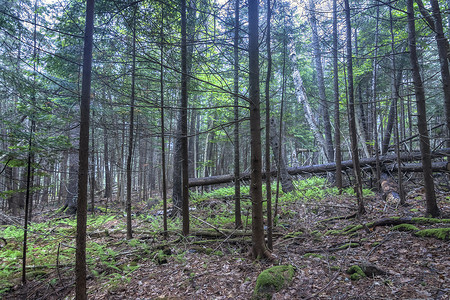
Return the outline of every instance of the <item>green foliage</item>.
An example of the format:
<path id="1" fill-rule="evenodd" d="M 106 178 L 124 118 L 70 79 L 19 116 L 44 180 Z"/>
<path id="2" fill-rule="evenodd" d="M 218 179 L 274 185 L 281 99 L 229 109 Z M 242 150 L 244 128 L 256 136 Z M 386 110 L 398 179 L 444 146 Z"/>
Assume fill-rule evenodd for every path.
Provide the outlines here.
<path id="1" fill-rule="evenodd" d="M 302 256 L 305 258 L 310 258 L 310 257 L 322 259 L 324 258 L 324 256 L 320 254 L 316 253 L 307 253 Z"/>

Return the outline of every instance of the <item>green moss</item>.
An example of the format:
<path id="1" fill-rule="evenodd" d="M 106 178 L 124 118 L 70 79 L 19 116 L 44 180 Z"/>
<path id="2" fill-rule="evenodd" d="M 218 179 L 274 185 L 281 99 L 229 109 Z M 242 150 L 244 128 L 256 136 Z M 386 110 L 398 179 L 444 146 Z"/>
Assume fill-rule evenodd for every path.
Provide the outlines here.
<path id="1" fill-rule="evenodd" d="M 302 256 L 306 258 L 312 257 L 321 258 L 321 259 L 325 257 L 324 256 L 320 254 L 316 253 L 307 253 Z"/>
<path id="2" fill-rule="evenodd" d="M 433 229 L 426 229 L 415 232 L 416 237 L 417 236 L 424 237 L 433 237 L 444 240 L 448 240 L 450 237 L 450 228 L 435 228 Z"/>
<path id="3" fill-rule="evenodd" d="M 440 223 L 450 223 L 450 219 L 440 219 L 436 218 L 418 217 L 414 217 L 416 218 L 412 218 L 411 220 L 416 223 L 421 223 L 425 224 L 429 223 L 433 224 Z"/>
<path id="4" fill-rule="evenodd" d="M 303 235 L 303 232 L 301 231 L 297 231 L 299 232 L 292 232 L 284 236 L 284 239 L 294 238 L 299 236 Z"/>
<path id="5" fill-rule="evenodd" d="M 337 249 L 341 250 L 349 248 L 353 248 L 361 246 L 358 244 L 360 243 L 353 242 L 349 242 L 351 243 L 346 243 L 338 247 Z"/>
<path id="6" fill-rule="evenodd" d="M 363 228 L 364 226 L 360 224 L 356 225 L 355 225 L 347 230 L 345 230 L 344 234 L 349 234 L 357 231 Z"/>
<path id="7" fill-rule="evenodd" d="M 338 266 L 332 266 L 331 265 L 330 270 L 335 271 L 341 270 L 340 269 L 340 267 Z"/>
<path id="8" fill-rule="evenodd" d="M 375 242 L 370 245 L 373 247 L 375 247 L 379 245 L 381 243 L 379 242 Z"/>
<path id="9" fill-rule="evenodd" d="M 294 276 L 294 270 L 293 266 L 289 265 L 281 265 L 272 267 L 261 272 L 257 279 L 255 288 L 253 296 L 253 299 L 271 299 L 273 293 L 279 291 L 283 288 L 290 284 Z"/>
<path id="10" fill-rule="evenodd" d="M 417 227 L 411 224 L 400 224 L 391 228 L 392 231 L 415 231 L 420 230 Z"/>
<path id="11" fill-rule="evenodd" d="M 355 281 L 366 277 L 366 275 L 361 268 L 357 265 L 353 265 L 347 269 L 346 273 L 350 275 L 351 280 L 355 280 Z"/>
<path id="12" fill-rule="evenodd" d="M 343 232 L 340 230 L 329 230 L 324 234 L 325 236 L 330 235 L 339 235 Z"/>

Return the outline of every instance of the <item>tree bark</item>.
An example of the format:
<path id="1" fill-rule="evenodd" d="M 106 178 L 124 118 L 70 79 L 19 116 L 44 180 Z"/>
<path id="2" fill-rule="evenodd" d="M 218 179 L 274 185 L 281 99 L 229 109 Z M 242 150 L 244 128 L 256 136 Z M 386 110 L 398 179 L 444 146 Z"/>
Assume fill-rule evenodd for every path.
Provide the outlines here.
<path id="1" fill-rule="evenodd" d="M 188 96 L 188 91 L 187 82 L 188 78 L 187 69 L 187 44 L 186 40 L 187 36 L 186 31 L 186 0 L 182 0 L 181 3 L 181 72 L 182 70 L 181 79 L 181 118 L 180 122 L 181 136 L 181 147 L 182 173 L 181 171 L 182 179 L 182 206 L 183 228 L 183 235 L 187 236 L 189 233 L 189 197 L 188 174 L 188 155 L 187 118 Z"/>
<path id="2" fill-rule="evenodd" d="M 444 97 L 444 103 L 446 116 L 446 120 L 447 134 L 446 147 L 450 147 L 450 138 L 448 138 L 450 135 L 450 78 L 449 63 L 447 57 L 449 49 L 448 42 L 445 37 L 439 5 L 439 2 L 436 0 L 430 0 L 432 8 L 433 16 L 435 27 L 436 36 L 435 37 L 437 43 L 441 73 L 442 82 Z M 446 159 L 450 162 L 450 156 Z"/>
<path id="3" fill-rule="evenodd" d="M 235 212 L 235 228 L 242 228 L 241 209 L 240 179 L 239 177 L 240 171 L 240 150 L 239 127 L 239 58 L 239 41 L 240 19 L 240 0 L 235 0 L 235 4 L 234 45 L 234 114 L 234 174 L 235 196 L 234 194 L 235 206 L 234 208 Z"/>
<path id="4" fill-rule="evenodd" d="M 338 47 L 337 24 L 337 0 L 333 0 L 333 74 L 334 76 L 333 81 L 334 97 L 335 133 L 335 147 L 336 175 L 336 185 L 338 188 L 340 193 L 342 193 L 342 169 L 341 162 L 342 158 L 341 149 L 340 121 L 339 100 L 339 92 L 338 53 Z"/>
<path id="5" fill-rule="evenodd" d="M 77 213 L 76 260 L 76 286 L 75 295 L 77 300 L 87 299 L 86 288 L 86 233 L 87 211 L 87 187 L 89 167 L 88 163 L 89 149 L 89 131 L 91 76 L 93 39 L 94 21 L 94 0 L 87 0 L 86 5 L 86 20 L 84 40 L 83 68 L 80 113 L 80 145 L 79 149 L 78 190 Z"/>
<path id="6" fill-rule="evenodd" d="M 251 160 L 251 180 L 250 195 L 252 202 L 252 253 L 254 259 L 266 257 L 265 252 L 263 220 L 262 197 L 262 163 L 260 125 L 260 99 L 259 76 L 259 43 L 258 39 L 259 23 L 259 7 L 258 0 L 248 0 L 249 54 L 249 90 L 250 112 Z"/>
<path id="7" fill-rule="evenodd" d="M 347 33 L 347 65 L 348 87 L 348 100 L 349 112 L 348 116 L 349 120 L 349 129 L 351 141 L 351 151 L 353 163 L 353 170 L 356 182 L 356 187 L 355 187 L 358 203 L 358 215 L 364 214 L 365 212 L 363 197 L 362 192 L 362 183 L 360 166 L 359 162 L 358 143 L 356 133 L 356 125 L 355 104 L 354 97 L 353 76 L 352 55 L 351 32 L 351 26 L 350 11 L 349 0 L 345 0 L 346 29 Z"/>
<path id="8" fill-rule="evenodd" d="M 127 239 L 132 239 L 132 231 L 131 208 L 132 176 L 132 164 L 134 136 L 134 117 L 135 95 L 135 87 L 136 45 L 136 17 L 137 3 L 134 8 L 132 20 L 132 55 L 131 84 L 130 107 L 130 115 L 128 149 L 127 162 L 126 166 L 127 178 L 127 189 L 126 208 Z"/>
<path id="9" fill-rule="evenodd" d="M 316 76 L 318 87 L 319 96 L 321 109 L 320 109 L 324 127 L 325 140 L 327 152 L 328 162 L 334 161 L 334 153 L 330 120 L 328 106 L 326 98 L 324 79 L 319 38 L 316 16 L 315 0 L 309 0 L 310 12 L 310 20 L 312 31 L 312 43 L 314 54 L 314 59 L 316 71 Z"/>
<path id="10" fill-rule="evenodd" d="M 436 202 L 436 198 L 434 188 L 434 183 L 432 175 L 431 162 L 430 142 L 428 136 L 426 110 L 426 101 L 423 83 L 420 73 L 416 45 L 415 19 L 413 4 L 413 0 L 407 0 L 408 32 L 408 39 L 410 51 L 410 56 L 416 101 L 417 109 L 418 129 L 420 136 L 420 147 L 422 155 L 422 164 L 424 168 L 423 173 L 425 185 L 426 203 L 427 207 L 426 214 L 434 217 L 438 216 L 440 212 Z"/>

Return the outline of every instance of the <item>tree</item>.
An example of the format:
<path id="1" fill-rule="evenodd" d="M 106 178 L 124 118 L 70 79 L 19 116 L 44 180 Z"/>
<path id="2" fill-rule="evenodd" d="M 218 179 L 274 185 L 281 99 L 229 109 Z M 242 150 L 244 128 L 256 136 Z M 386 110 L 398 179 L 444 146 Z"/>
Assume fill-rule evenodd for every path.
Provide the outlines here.
<path id="1" fill-rule="evenodd" d="M 264 240 L 263 215 L 262 202 L 262 156 L 261 152 L 260 99 L 259 74 L 259 43 L 258 39 L 259 21 L 259 7 L 258 0 L 249 0 L 248 3 L 249 57 L 249 96 L 251 147 L 251 180 L 250 195 L 252 203 L 252 254 L 254 258 L 262 258 L 266 256 L 266 251 Z"/>
<path id="2" fill-rule="evenodd" d="M 82 85 L 80 109 L 80 137 L 78 183 L 77 218 L 76 255 L 76 299 L 87 299 L 86 290 L 86 234 L 87 212 L 87 188 L 89 168 L 88 164 L 89 148 L 89 133 L 90 101 L 91 79 L 92 57 L 94 22 L 94 0 L 86 0 L 86 20 L 84 40 L 83 63 Z"/>
<path id="3" fill-rule="evenodd" d="M 442 17 L 440 11 L 439 2 L 436 0 L 430 0 L 432 8 L 432 13 L 434 21 L 436 34 L 435 37 L 437 43 L 438 49 L 440 67 L 444 97 L 444 104 L 446 116 L 447 137 L 449 136 L 450 132 L 450 78 L 449 63 L 447 57 L 449 49 L 447 40 L 446 40 L 443 28 Z M 450 148 L 450 139 L 448 137 L 445 145 Z"/>
<path id="4" fill-rule="evenodd" d="M 356 132 L 356 121 L 355 108 L 354 93 L 353 74 L 352 53 L 352 49 L 351 36 L 352 38 L 349 0 L 344 0 L 345 4 L 346 27 L 347 37 L 347 66 L 348 88 L 348 105 L 349 111 L 348 115 L 349 123 L 349 129 L 351 141 L 351 151 L 353 163 L 353 170 L 355 178 L 355 187 L 358 203 L 358 216 L 365 213 L 362 191 L 362 186 L 361 171 L 359 161 L 359 157 L 358 144 Z"/>
<path id="5" fill-rule="evenodd" d="M 322 63 L 322 58 L 319 39 L 319 33 L 317 27 L 315 0 L 309 0 L 309 4 L 310 14 L 309 18 L 312 30 L 312 43 L 314 55 L 314 60 L 316 72 L 316 78 L 318 87 L 318 91 L 320 103 L 320 111 L 324 126 L 325 142 L 325 146 L 327 150 L 327 154 L 328 162 L 332 162 L 334 159 L 334 151 L 333 147 L 331 125 L 326 97 L 325 88 L 324 77 Z"/>
<path id="6" fill-rule="evenodd" d="M 182 179 L 182 206 L 183 228 L 183 233 L 185 236 L 189 234 L 189 195 L 188 172 L 188 146 L 187 127 L 188 129 L 187 120 L 188 94 L 187 85 L 188 76 L 187 72 L 187 49 L 186 36 L 187 38 L 186 29 L 186 0 L 182 0 L 181 3 L 181 117 L 180 121 L 181 137 L 181 141 Z"/>
<path id="7" fill-rule="evenodd" d="M 235 227 L 238 228 L 242 227 L 241 213 L 241 209 L 240 180 L 240 152 L 239 129 L 239 42 L 240 20 L 240 0 L 235 0 L 235 4 L 234 35 L 233 45 L 234 55 L 234 101 L 234 172 L 235 182 L 234 180 L 235 188 Z"/>
<path id="8" fill-rule="evenodd" d="M 415 19 L 413 4 L 413 0 L 407 0 L 408 33 L 409 54 L 412 71 L 417 110 L 417 125 L 420 137 L 420 147 L 422 158 L 423 174 L 425 186 L 426 205 L 427 207 L 426 214 L 436 218 L 440 213 L 439 209 L 436 202 L 436 198 L 434 188 L 434 184 L 431 167 L 430 144 L 427 125 L 426 102 L 424 87 L 420 73 L 417 53 L 416 42 Z"/>
<path id="9" fill-rule="evenodd" d="M 136 16 L 137 4 L 135 4 L 132 20 L 132 58 L 131 81 L 130 111 L 128 153 L 126 169 L 127 175 L 127 197 L 126 201 L 127 225 L 127 239 L 132 239 L 131 201 L 132 179 L 131 173 L 132 173 L 133 142 L 134 134 L 134 118 L 135 96 L 135 84 L 136 62 Z"/>
<path id="10" fill-rule="evenodd" d="M 337 0 L 333 0 L 333 77 L 334 98 L 335 132 L 335 150 L 336 172 L 336 186 L 338 187 L 340 194 L 342 191 L 342 168 L 341 163 L 342 159 L 341 150 L 340 119 L 339 102 L 339 85 L 338 58 L 338 47 L 337 24 Z"/>

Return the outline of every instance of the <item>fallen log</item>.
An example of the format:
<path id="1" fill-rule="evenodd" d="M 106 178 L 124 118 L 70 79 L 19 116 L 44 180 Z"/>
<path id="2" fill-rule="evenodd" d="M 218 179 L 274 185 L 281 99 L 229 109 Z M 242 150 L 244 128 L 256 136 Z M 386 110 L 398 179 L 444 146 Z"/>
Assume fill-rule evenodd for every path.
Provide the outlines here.
<path id="1" fill-rule="evenodd" d="M 336 163 L 327 163 L 325 164 L 313 165 L 309 166 L 293 167 L 287 168 L 289 174 L 294 175 L 318 173 L 334 172 L 336 168 Z M 189 184 L 190 187 L 229 183 L 234 181 L 235 179 L 234 175 L 229 174 L 227 175 L 221 175 L 199 178 L 189 178 Z M 401 154 L 399 159 L 403 162 L 421 161 L 421 152 L 413 152 L 406 154 Z M 396 155 L 385 155 L 380 157 L 380 163 L 384 165 L 391 165 L 398 160 Z M 372 167 L 376 165 L 376 158 L 363 158 L 359 160 L 361 168 L 368 167 Z M 450 148 L 445 148 L 431 153 L 431 158 L 438 158 L 450 155 Z M 450 166 L 448 164 L 445 166 L 441 163 L 435 163 L 433 169 L 434 172 L 448 171 Z M 411 168 L 406 167 L 405 171 L 416 172 L 422 172 L 421 163 L 417 164 L 411 164 Z M 341 165 L 343 170 L 350 169 L 354 166 L 352 160 L 348 160 L 346 161 L 342 161 Z M 241 173 L 240 180 L 250 180 L 250 172 Z M 273 177 L 276 176 L 276 171 L 272 171 L 269 175 Z M 265 177 L 265 172 L 262 176 Z M 402 171 L 404 168 L 402 165 Z"/>

